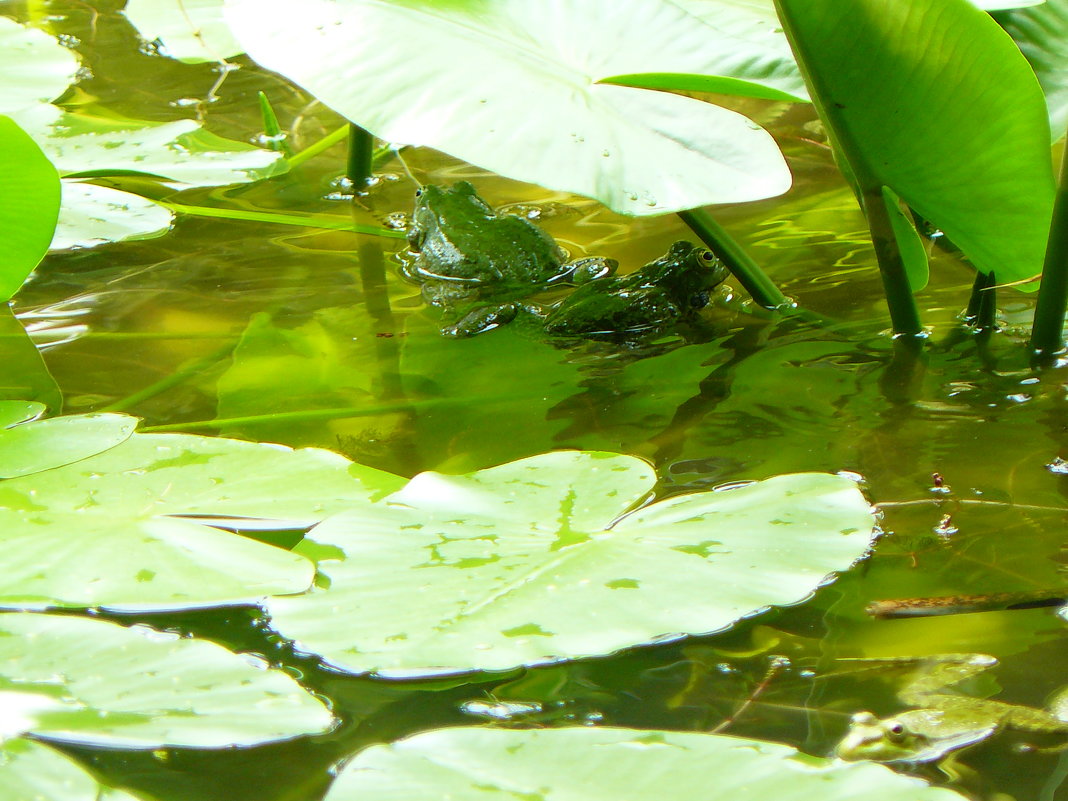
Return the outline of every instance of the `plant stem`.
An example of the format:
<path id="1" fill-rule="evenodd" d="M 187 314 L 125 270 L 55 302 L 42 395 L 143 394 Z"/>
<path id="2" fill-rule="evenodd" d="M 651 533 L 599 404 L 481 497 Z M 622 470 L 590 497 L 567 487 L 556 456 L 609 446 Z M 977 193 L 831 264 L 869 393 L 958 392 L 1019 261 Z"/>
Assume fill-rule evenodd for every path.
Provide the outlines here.
<path id="1" fill-rule="evenodd" d="M 153 201 L 177 213 L 214 218 L 253 221 L 277 224 L 319 228 L 335 230 L 348 230 L 358 233 L 391 238 L 405 238 L 404 232 L 383 228 L 354 224 L 350 218 L 335 215 L 313 214 L 286 214 L 271 212 L 259 212 L 184 205 L 162 201 Z"/>
<path id="2" fill-rule="evenodd" d="M 1037 300 L 1030 342 L 1031 351 L 1039 358 L 1047 358 L 1064 349 L 1063 330 L 1068 298 L 1068 154 L 1062 158 L 1058 187 L 1052 217 L 1050 231 Z"/>
<path id="3" fill-rule="evenodd" d="M 723 261 L 731 272 L 759 305 L 769 309 L 779 309 L 791 306 L 791 302 L 777 287 L 731 236 L 703 209 L 692 209 L 678 212 L 679 216 L 704 243 Z"/>
<path id="4" fill-rule="evenodd" d="M 854 165 L 854 172 L 858 177 L 858 182 L 864 187 L 861 198 L 862 208 L 867 219 L 881 275 L 893 329 L 895 335 L 916 336 L 923 332 L 914 297 L 910 288 L 903 259 L 884 200 L 881 186 L 869 184 L 859 176 L 865 173 Z"/>
<path id="5" fill-rule="evenodd" d="M 189 378 L 203 372 L 231 354 L 237 345 L 237 340 L 235 339 L 203 357 L 194 361 L 160 380 L 144 388 L 97 411 L 102 412 L 123 411 L 143 401 L 160 394 L 184 382 Z"/>
<path id="6" fill-rule="evenodd" d="M 317 142 L 292 156 L 286 160 L 290 169 L 294 168 L 328 149 L 332 146 L 344 140 L 349 134 L 349 125 L 347 123 Z"/>
<path id="7" fill-rule="evenodd" d="M 350 123 L 349 147 L 347 169 L 347 175 L 352 184 L 354 191 L 358 191 L 367 185 L 372 176 L 373 144 L 373 136 L 367 131 L 354 123 Z"/>
<path id="8" fill-rule="evenodd" d="M 991 331 L 995 327 L 996 307 L 996 281 L 994 275 L 978 272 L 975 279 L 965 315 L 966 322 L 971 326 L 980 331 Z"/>

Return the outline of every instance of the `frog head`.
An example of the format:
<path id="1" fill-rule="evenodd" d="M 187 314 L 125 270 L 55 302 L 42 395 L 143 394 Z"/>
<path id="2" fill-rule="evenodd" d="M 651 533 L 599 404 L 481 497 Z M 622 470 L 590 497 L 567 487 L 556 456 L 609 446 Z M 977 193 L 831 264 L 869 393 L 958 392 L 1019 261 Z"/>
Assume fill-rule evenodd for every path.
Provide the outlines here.
<path id="1" fill-rule="evenodd" d="M 414 252 L 419 252 L 430 234 L 457 227 L 473 219 L 493 216 L 494 212 L 477 193 L 473 185 L 466 181 L 461 181 L 448 188 L 430 184 L 419 187 L 415 192 L 415 202 L 412 221 L 407 234 L 410 249 Z"/>
<path id="2" fill-rule="evenodd" d="M 836 747 L 836 755 L 842 759 L 852 761 L 866 759 L 883 762 L 898 761 L 909 761 L 921 746 L 918 735 L 910 731 L 903 721 L 895 717 L 880 719 L 870 712 L 863 711 L 852 715 L 849 731 Z"/>

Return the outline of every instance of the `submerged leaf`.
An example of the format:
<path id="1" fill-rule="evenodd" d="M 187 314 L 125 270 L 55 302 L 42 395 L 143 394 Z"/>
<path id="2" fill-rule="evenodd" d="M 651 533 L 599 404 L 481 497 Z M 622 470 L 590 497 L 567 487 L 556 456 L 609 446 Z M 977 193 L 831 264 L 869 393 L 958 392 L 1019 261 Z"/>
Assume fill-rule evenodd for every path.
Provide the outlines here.
<path id="1" fill-rule="evenodd" d="M 631 215 L 651 215 L 712 203 L 745 201 L 778 195 L 790 187 L 790 174 L 772 137 L 742 115 L 714 105 L 672 94 L 597 83 L 602 77 L 645 72 L 724 74 L 722 34 L 667 0 L 503 0 L 442 3 L 306 0 L 295 17 L 285 0 L 226 0 L 227 18 L 251 57 L 314 93 L 318 99 L 383 140 L 430 146 L 510 177 L 594 197 L 614 210 Z"/>
<path id="2" fill-rule="evenodd" d="M 180 638 L 141 626 L 125 627 L 99 620 L 28 613 L 0 614 L 0 684 L 15 696 L 45 697 L 54 701 L 28 713 L 25 731 L 52 741 L 124 748 L 213 747 L 257 744 L 325 731 L 334 723 L 331 713 L 284 672 L 266 668 L 213 643 Z"/>
<path id="3" fill-rule="evenodd" d="M 78 59 L 74 52 L 58 43 L 56 39 L 39 30 L 23 26 L 6 17 L 0 17 L 0 113 L 11 113 L 20 109 L 49 102 L 59 97 L 74 80 L 80 66 Z"/>
<path id="4" fill-rule="evenodd" d="M 462 476 L 420 473 L 402 490 L 362 510 L 333 517 L 311 531 L 300 549 L 317 560 L 324 584 L 301 596 L 268 599 L 267 607 L 277 630 L 340 669 L 394 676 L 499 669 L 598 655 L 667 638 L 717 631 L 769 605 L 798 603 L 824 582 L 832 571 L 848 568 L 869 546 L 873 522 L 868 504 L 851 481 L 822 473 L 781 476 L 731 490 L 678 496 L 623 514 L 650 491 L 656 478 L 649 464 L 630 456 L 561 450 Z"/>
<path id="5" fill-rule="evenodd" d="M 871 801 L 964 801 L 962 796 L 950 790 L 930 787 L 920 779 L 898 775 L 885 767 L 871 763 L 850 763 L 805 755 L 788 746 L 740 737 L 637 729 L 575 728 L 517 731 L 480 728 L 451 728 L 423 733 L 391 744 L 371 746 L 345 765 L 324 801 L 405 801 L 409 799 L 449 798 L 453 801 L 507 801 L 518 799 L 581 799 L 585 801 L 650 801 L 663 798 L 686 801 L 729 798 L 733 801 L 811 801 L 852 801 L 859 798 Z"/>

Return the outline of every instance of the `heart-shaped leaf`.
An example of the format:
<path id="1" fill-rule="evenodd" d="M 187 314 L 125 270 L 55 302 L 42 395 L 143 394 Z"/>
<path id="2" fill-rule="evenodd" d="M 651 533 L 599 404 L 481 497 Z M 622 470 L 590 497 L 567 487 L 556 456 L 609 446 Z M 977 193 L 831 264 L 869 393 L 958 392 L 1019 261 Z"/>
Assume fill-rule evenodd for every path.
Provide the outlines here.
<path id="1" fill-rule="evenodd" d="M 873 522 L 868 504 L 850 480 L 826 474 L 800 474 L 777 477 L 724 492 L 707 492 L 673 497 L 623 515 L 652 489 L 656 476 L 648 464 L 630 456 L 561 450 L 462 476 L 422 473 L 382 502 L 329 519 L 311 531 L 300 549 L 317 560 L 322 583 L 306 595 L 268 599 L 267 608 L 277 630 L 342 670 L 398 675 L 501 669 L 604 654 L 635 645 L 722 629 L 768 605 L 798 603 L 824 582 L 830 572 L 847 568 L 869 548 Z"/>

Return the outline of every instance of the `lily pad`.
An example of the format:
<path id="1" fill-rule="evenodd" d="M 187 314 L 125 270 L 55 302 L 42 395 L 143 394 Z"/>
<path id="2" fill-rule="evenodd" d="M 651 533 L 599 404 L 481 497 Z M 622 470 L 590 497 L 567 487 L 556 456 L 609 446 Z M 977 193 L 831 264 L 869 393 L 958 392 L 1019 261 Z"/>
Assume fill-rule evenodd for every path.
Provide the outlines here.
<path id="1" fill-rule="evenodd" d="M 158 40 L 162 43 L 160 54 L 188 63 L 219 61 L 241 53 L 242 49 L 233 37 L 222 17 L 222 0 L 128 0 L 122 12 L 137 29 L 143 39 L 150 42 Z"/>
<path id="2" fill-rule="evenodd" d="M 0 432 L 0 479 L 7 479 L 30 474 L 72 463 L 99 453 L 120 444 L 131 436 L 137 424 L 136 418 L 117 414 L 89 414 L 60 417 L 8 427 Z"/>
<path id="3" fill-rule="evenodd" d="M 24 738 L 15 738 L 0 743 L 0 801 L 119 801 L 138 801 L 137 796 L 102 785 L 73 759 L 44 744 Z"/>
<path id="4" fill-rule="evenodd" d="M 10 113 L 26 107 L 47 103 L 61 95 L 74 80 L 80 67 L 79 61 L 74 52 L 58 43 L 56 39 L 41 31 L 23 26 L 6 17 L 0 17 L 0 113 Z"/>
<path id="5" fill-rule="evenodd" d="M 627 513 L 652 490 L 657 476 L 648 464 L 631 456 L 561 450 L 462 476 L 422 473 L 398 492 L 362 510 L 337 515 L 312 530 L 298 549 L 317 560 L 321 583 L 306 595 L 268 599 L 273 628 L 340 670 L 396 676 L 502 669 L 607 654 L 624 648 L 718 630 L 771 605 L 800 603 L 835 571 L 847 568 L 869 548 L 873 524 L 869 506 L 852 481 L 828 474 L 788 474 L 726 491 L 679 495 Z"/>
<path id="6" fill-rule="evenodd" d="M 286 0 L 226 0 L 226 17 L 251 58 L 306 88 L 327 105 L 383 139 L 433 147 L 503 175 L 597 198 L 615 211 L 633 215 L 651 215 L 708 204 L 754 200 L 785 193 L 792 178 L 772 137 L 745 117 L 712 104 L 672 94 L 597 83 L 602 78 L 636 73 L 665 72 L 719 74 L 724 60 L 718 31 L 667 0 L 557 0 L 547 5 L 518 0 L 458 0 L 449 3 L 306 0 L 295 16 Z"/>
<path id="7" fill-rule="evenodd" d="M 517 731 L 480 728 L 452 728 L 423 733 L 388 745 L 377 745 L 363 751 L 346 765 L 326 795 L 325 801 L 398 801 L 421 798 L 448 798 L 452 801 L 498 801 L 543 798 L 590 801 L 643 801 L 670 797 L 674 801 L 705 801 L 712 798 L 729 798 L 733 801 L 810 801 L 851 801 L 860 797 L 870 801 L 961 801 L 963 796 L 872 763 L 852 763 L 809 756 L 785 745 L 724 735 L 604 728 L 571 728 Z"/>
<path id="8" fill-rule="evenodd" d="M 242 530 L 289 530 L 306 528 L 333 513 L 387 493 L 404 483 L 399 477 L 353 464 L 337 454 L 315 449 L 291 450 L 282 446 L 186 435 L 134 435 L 122 444 L 71 465 L 0 482 L 0 545 L 7 556 L 0 581 L 0 608 L 24 608 L 104 606 L 122 610 L 179 609 L 254 602 L 269 594 L 302 592 L 310 584 L 314 567 L 304 557 L 219 528 Z"/>
<path id="9" fill-rule="evenodd" d="M 145 239 L 163 235 L 170 230 L 174 215 L 167 209 L 145 198 L 113 188 L 68 180 L 62 183 L 62 203 L 57 227 L 50 247 L 52 251 L 76 248 L 88 248 L 112 242 Z"/>
<path id="10" fill-rule="evenodd" d="M 45 405 L 37 402 L 12 400 L 0 400 L 0 428 L 7 428 L 34 420 L 40 417 L 46 409 Z"/>
<path id="11" fill-rule="evenodd" d="M 283 672 L 234 654 L 217 644 L 164 634 L 144 626 L 125 627 L 104 621 L 74 617 L 20 613 L 0 615 L 0 682 L 15 696 L 53 700 L 27 712 L 26 732 L 51 741 L 111 747 L 156 749 L 171 746 L 212 748 L 263 743 L 325 731 L 334 723 L 330 711 Z"/>

